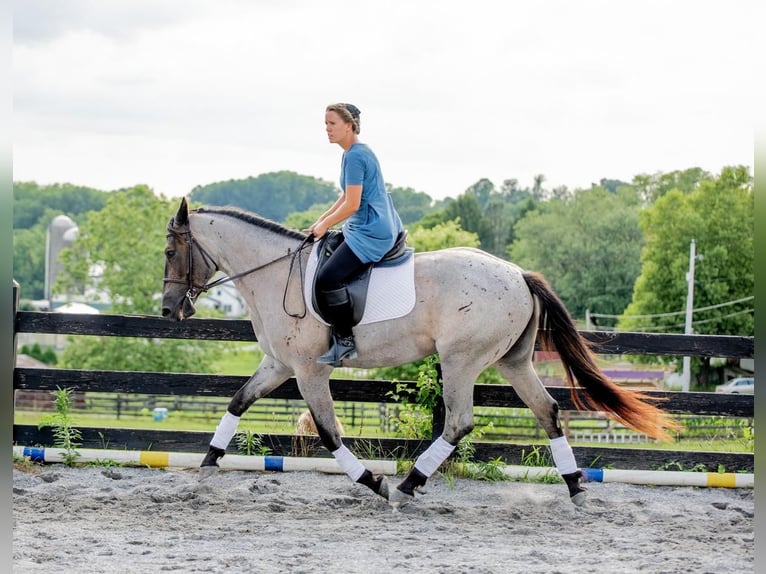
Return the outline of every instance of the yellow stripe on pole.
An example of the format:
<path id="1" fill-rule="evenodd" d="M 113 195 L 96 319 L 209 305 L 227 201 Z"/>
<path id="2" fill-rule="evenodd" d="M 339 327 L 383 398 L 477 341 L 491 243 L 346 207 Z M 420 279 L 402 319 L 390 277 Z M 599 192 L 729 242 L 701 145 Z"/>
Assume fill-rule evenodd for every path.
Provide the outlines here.
<path id="1" fill-rule="evenodd" d="M 141 451 L 139 461 L 141 466 L 160 467 L 168 467 L 169 453 L 167 452 L 163 452 Z"/>
<path id="2" fill-rule="evenodd" d="M 707 486 L 713 487 L 736 488 L 736 475 L 733 473 L 707 473 Z"/>

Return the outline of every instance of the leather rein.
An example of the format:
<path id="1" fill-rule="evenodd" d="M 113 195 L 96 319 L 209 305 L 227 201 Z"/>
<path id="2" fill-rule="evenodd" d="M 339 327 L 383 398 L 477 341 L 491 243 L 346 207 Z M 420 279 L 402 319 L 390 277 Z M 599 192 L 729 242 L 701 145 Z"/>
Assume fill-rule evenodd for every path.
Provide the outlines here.
<path id="1" fill-rule="evenodd" d="M 180 231 L 173 228 L 174 219 L 172 217 L 167 226 L 167 237 L 173 236 L 177 239 L 185 241 L 188 246 L 187 255 L 187 280 L 164 277 L 163 283 L 183 284 L 187 286 L 186 298 L 193 303 L 199 295 L 206 292 L 210 289 L 217 286 L 256 272 L 289 257 L 292 257 L 283 296 L 283 309 L 290 316 L 296 318 L 304 318 L 307 311 L 304 298 L 304 310 L 300 313 L 291 313 L 286 308 L 286 298 L 290 280 L 296 259 L 298 259 L 301 282 L 301 291 L 303 295 L 304 281 L 304 270 L 298 255 L 309 245 L 313 243 L 313 235 L 309 235 L 300 242 L 299 248 L 293 251 L 289 247 L 287 253 L 263 264 L 230 276 L 225 276 L 202 285 L 194 283 L 193 276 L 193 253 L 194 247 L 198 250 L 209 267 L 214 267 L 216 272 L 220 270 L 216 262 L 199 243 L 195 242 L 188 224 Z M 165 275 L 167 275 L 167 263 L 166 261 Z"/>

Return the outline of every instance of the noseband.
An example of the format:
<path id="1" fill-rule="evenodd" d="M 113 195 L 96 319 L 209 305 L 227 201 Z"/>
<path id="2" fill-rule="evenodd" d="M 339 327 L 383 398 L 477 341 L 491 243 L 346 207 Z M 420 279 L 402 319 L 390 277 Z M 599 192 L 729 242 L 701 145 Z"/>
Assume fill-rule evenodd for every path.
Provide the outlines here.
<path id="1" fill-rule="evenodd" d="M 295 260 L 305 247 L 313 243 L 313 235 L 308 235 L 301 243 L 298 249 L 294 251 L 289 248 L 287 253 L 268 262 L 234 275 L 222 277 L 214 281 L 201 285 L 195 284 L 193 280 L 193 249 L 196 247 L 209 267 L 214 267 L 216 271 L 220 270 L 217 264 L 199 243 L 195 242 L 191 233 L 190 227 L 187 222 L 185 228 L 179 231 L 173 228 L 174 218 L 171 218 L 167 226 L 167 237 L 173 236 L 178 239 L 183 239 L 188 246 L 187 261 L 187 280 L 167 278 L 167 262 L 166 260 L 164 283 L 186 284 L 187 288 L 185 297 L 193 304 L 199 295 L 218 285 L 231 281 L 255 272 L 288 257 L 292 256 L 288 278 L 283 297 L 283 308 L 289 316 L 301 318 L 305 317 L 306 310 L 299 314 L 294 314 L 287 311 L 286 306 L 286 295 Z M 299 262 L 299 267 L 301 278 L 301 289 L 303 289 L 303 269 Z"/>

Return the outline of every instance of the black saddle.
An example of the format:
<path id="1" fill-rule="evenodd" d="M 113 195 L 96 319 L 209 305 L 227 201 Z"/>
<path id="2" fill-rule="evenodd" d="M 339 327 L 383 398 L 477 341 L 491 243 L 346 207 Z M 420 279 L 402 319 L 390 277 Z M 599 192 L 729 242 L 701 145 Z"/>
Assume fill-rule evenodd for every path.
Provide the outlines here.
<path id="1" fill-rule="evenodd" d="M 402 231 L 397 237 L 394 245 L 379 262 L 369 265 L 362 271 L 350 279 L 346 286 L 352 305 L 352 319 L 353 325 L 357 325 L 361 320 L 364 313 L 370 277 L 373 267 L 387 267 L 394 266 L 404 263 L 412 254 L 414 250 L 406 247 L 406 231 Z M 312 303 L 315 309 L 322 319 L 328 323 L 332 323 L 325 314 L 325 302 L 316 287 L 316 277 L 320 270 L 344 239 L 342 231 L 333 230 L 327 232 L 320 240 L 317 249 L 318 259 L 312 287 Z"/>

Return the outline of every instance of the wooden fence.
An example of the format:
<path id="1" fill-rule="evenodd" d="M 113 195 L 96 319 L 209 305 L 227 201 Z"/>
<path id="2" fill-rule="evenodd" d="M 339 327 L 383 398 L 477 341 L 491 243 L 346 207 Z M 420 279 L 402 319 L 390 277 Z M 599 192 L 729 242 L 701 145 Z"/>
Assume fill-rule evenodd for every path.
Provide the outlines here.
<path id="1" fill-rule="evenodd" d="M 18 287 L 14 282 L 14 341 L 16 333 L 31 333 L 236 341 L 256 341 L 250 322 L 245 320 L 193 319 L 178 323 L 151 316 L 62 314 L 18 310 Z M 249 377 L 226 375 L 26 368 L 14 368 L 13 385 L 14 390 L 55 390 L 60 387 L 89 392 L 211 397 L 231 397 Z M 595 352 L 602 354 L 660 355 L 753 358 L 754 342 L 752 337 L 627 333 L 583 331 L 583 336 L 593 343 Z M 724 467 L 727 472 L 754 472 L 754 454 L 748 453 L 710 452 L 637 448 L 576 446 L 572 447 L 580 465 L 595 468 L 610 467 L 622 469 L 693 468 L 714 472 Z M 191 452 L 206 452 L 215 424 L 208 432 L 98 428 L 82 428 L 82 447 Z M 754 417 L 754 396 L 694 392 L 646 391 L 649 395 L 663 399 L 663 408 L 672 413 L 745 418 Z M 410 439 L 343 437 L 345 445 L 369 458 L 415 458 L 431 441 Z M 330 379 L 334 400 L 364 403 L 393 403 L 388 393 L 396 388 L 394 382 L 383 380 Z M 283 434 L 263 435 L 263 443 L 276 455 L 312 454 L 316 456 L 330 456 L 315 439 Z M 499 457 L 509 464 L 520 464 L 524 455 L 548 441 L 535 444 L 476 442 L 475 460 L 491 460 Z M 525 407 L 510 385 L 475 385 L 474 405 L 489 407 Z M 54 440 L 50 428 L 13 424 L 13 439 L 16 444 L 51 446 Z M 270 394 L 269 398 L 301 400 L 295 379 L 291 379 Z M 568 387 L 546 387 L 562 410 L 575 410 Z M 437 435 L 443 427 L 443 407 L 434 411 L 433 429 Z M 406 382 L 413 389 L 415 382 Z"/>

